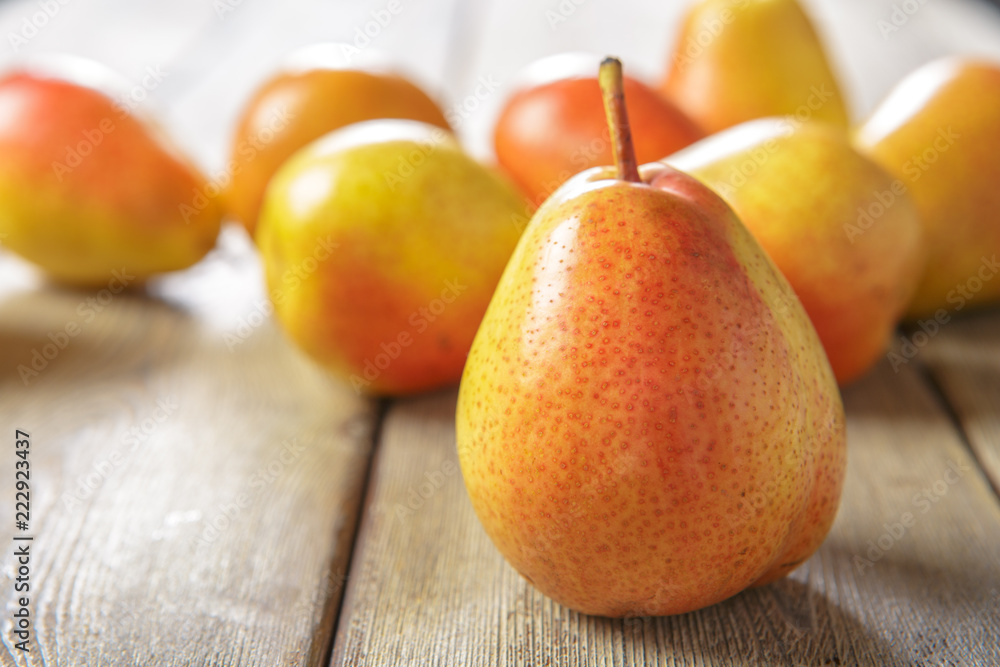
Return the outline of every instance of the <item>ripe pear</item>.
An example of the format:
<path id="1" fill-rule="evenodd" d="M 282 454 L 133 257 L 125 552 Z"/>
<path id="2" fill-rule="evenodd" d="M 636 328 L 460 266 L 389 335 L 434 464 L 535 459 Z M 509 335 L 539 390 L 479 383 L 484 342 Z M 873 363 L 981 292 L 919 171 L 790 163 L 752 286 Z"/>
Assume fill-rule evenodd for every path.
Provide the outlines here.
<path id="1" fill-rule="evenodd" d="M 392 68 L 391 64 L 380 58 L 363 65 L 351 62 L 343 53 L 342 45 L 324 43 L 309 46 L 292 53 L 279 71 L 260 86 L 244 108 L 238 120 L 231 146 L 229 168 L 231 177 L 226 194 L 228 207 L 253 235 L 268 182 L 281 165 L 298 150 L 329 132 L 352 123 L 373 119 L 412 119 L 448 129 L 449 124 L 440 108 L 424 91 Z"/>
<path id="2" fill-rule="evenodd" d="M 567 53 L 547 57 L 533 63 L 520 74 L 521 83 L 504 105 L 494 130 L 495 151 L 498 160 L 536 206 L 573 175 L 591 167 L 608 164 L 612 157 L 611 142 L 601 104 L 601 93 L 595 73 L 601 58 L 583 53 Z M 624 84 L 634 126 L 642 133 L 636 143 L 637 160 L 652 161 L 684 147 L 706 135 L 698 126 L 672 103 L 642 81 L 626 76 Z"/>
<path id="3" fill-rule="evenodd" d="M 926 249 L 920 218 L 904 184 L 855 150 L 845 129 L 821 122 L 793 123 L 785 119 L 770 118 L 752 121 L 727 129 L 663 160 L 669 164 L 696 177 L 726 200 L 791 284 L 815 326 L 839 383 L 845 384 L 861 375 L 881 357 L 896 326 L 913 293 L 925 265 Z"/>
<path id="4" fill-rule="evenodd" d="M 934 315 L 943 322 L 950 312 L 1000 300 L 1000 268 L 995 255 L 1000 252 L 1000 189 L 995 182 L 1000 166 L 1000 64 L 950 57 L 927 64 L 904 78 L 855 132 L 856 146 L 904 182 L 916 203 L 926 232 L 929 260 L 906 314 L 910 319 Z"/>
<path id="5" fill-rule="evenodd" d="M 517 223 L 527 203 L 513 185 L 465 154 L 446 130 L 414 121 L 380 120 L 354 124 L 332 133 L 301 150 L 278 171 L 268 189 L 257 235 L 276 316 L 293 342 L 361 394 L 408 394 L 457 383 L 476 329 L 523 226 Z"/>
<path id="6" fill-rule="evenodd" d="M 678 614 L 703 607 L 787 574 L 817 549 L 835 518 L 846 464 L 844 416 L 836 382 L 812 325 L 790 286 L 724 201 L 694 178 L 660 163 L 636 169 L 616 78 L 620 65 L 610 59 L 601 67 L 619 168 L 595 168 L 574 177 L 543 204 L 529 224 L 502 277 L 473 344 L 460 386 L 456 420 L 459 458 L 469 496 L 486 531 L 509 562 L 542 592 L 577 611 L 608 616 Z"/>
<path id="7" fill-rule="evenodd" d="M 80 286 L 102 286 L 115 279 L 138 283 L 157 273 L 186 268 L 199 260 L 213 247 L 220 228 L 221 208 L 211 196 L 207 181 L 154 124 L 134 114 L 123 93 L 127 89 L 118 76 L 98 63 L 78 58 L 55 57 L 33 63 L 0 77 L 0 235 L 5 246 L 42 268 L 54 280 Z"/>
<path id="8" fill-rule="evenodd" d="M 815 28 L 797 0 L 700 0 L 691 4 L 683 20 L 661 89 L 710 134 L 745 121 L 768 116 L 793 115 L 800 120 L 811 119 L 825 121 L 847 127 L 848 113 L 837 81 Z"/>

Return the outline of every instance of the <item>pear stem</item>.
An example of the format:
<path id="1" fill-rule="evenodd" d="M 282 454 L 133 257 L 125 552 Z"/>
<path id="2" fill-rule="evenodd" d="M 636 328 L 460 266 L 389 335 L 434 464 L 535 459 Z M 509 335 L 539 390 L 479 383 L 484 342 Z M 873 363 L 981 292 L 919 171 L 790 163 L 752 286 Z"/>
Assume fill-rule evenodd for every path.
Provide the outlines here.
<path id="1" fill-rule="evenodd" d="M 641 182 L 624 98 L 622 67 L 620 60 L 613 57 L 607 57 L 601 62 L 598 77 L 612 142 L 613 156 L 619 179 L 628 182 Z"/>

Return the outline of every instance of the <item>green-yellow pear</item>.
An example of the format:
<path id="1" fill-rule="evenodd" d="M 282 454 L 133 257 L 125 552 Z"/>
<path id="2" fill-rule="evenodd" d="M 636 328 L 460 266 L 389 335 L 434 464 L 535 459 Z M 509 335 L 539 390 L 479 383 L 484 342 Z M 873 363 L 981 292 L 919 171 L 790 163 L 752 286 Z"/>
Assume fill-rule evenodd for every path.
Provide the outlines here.
<path id="1" fill-rule="evenodd" d="M 618 168 L 598 167 L 576 175 L 543 204 L 529 224 L 505 270 L 474 341 L 461 383 L 457 411 L 457 445 L 462 472 L 472 504 L 486 531 L 507 560 L 542 592 L 577 611 L 608 616 L 677 614 L 713 604 L 751 586 L 783 577 L 818 549 L 836 514 L 845 466 L 844 417 L 837 385 L 814 329 L 790 286 L 725 202 L 693 177 L 658 163 L 637 170 L 621 97 L 620 64 L 609 58 L 601 68 Z"/>
<path id="2" fill-rule="evenodd" d="M 1000 64 L 951 57 L 925 65 L 902 80 L 854 134 L 857 146 L 904 182 L 918 207 L 926 232 L 929 257 L 925 271 L 906 313 L 909 318 L 932 316 L 944 323 L 953 311 L 1000 300 L 1000 262 L 1000 186 L 996 183 L 1000 170 Z"/>
<path id="3" fill-rule="evenodd" d="M 504 266 L 519 236 L 526 203 L 515 187 L 465 154 L 448 131 L 415 121 L 377 120 L 354 124 L 330 134 L 298 152 L 278 171 L 268 188 L 257 235 L 276 317 L 292 340 L 308 354 L 360 392 L 375 394 L 405 394 L 457 383 L 473 337 Z"/>
<path id="4" fill-rule="evenodd" d="M 682 22 L 661 90 L 709 133 L 752 119 L 770 116 L 793 115 L 802 120 L 809 118 L 847 126 L 848 115 L 839 85 L 814 27 L 797 0 L 699 0 L 691 5 Z"/>
<path id="5" fill-rule="evenodd" d="M 825 123 L 809 122 L 800 125 L 785 119 L 770 118 L 750 121 L 721 132 L 667 158 L 665 162 L 694 176 L 718 192 L 732 207 L 792 285 L 815 326 L 839 383 L 846 383 L 861 375 L 882 356 L 896 325 L 912 295 L 924 268 L 926 250 L 921 222 L 904 183 L 855 150 L 845 129 Z"/>

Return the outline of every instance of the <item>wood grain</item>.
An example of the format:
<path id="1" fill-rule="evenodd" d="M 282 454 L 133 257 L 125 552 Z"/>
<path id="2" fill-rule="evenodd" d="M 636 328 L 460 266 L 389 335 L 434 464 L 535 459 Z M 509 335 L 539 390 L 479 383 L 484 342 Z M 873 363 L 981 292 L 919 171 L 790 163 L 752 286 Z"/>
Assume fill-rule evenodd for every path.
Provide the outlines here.
<path id="1" fill-rule="evenodd" d="M 3 617 L 1 662 L 33 665 L 242 664 L 318 665 L 327 653 L 369 459 L 375 415 L 372 404 L 324 376 L 286 344 L 268 321 L 248 331 L 239 326 L 253 290 L 219 290 L 227 297 L 212 319 L 179 302 L 139 292 L 112 297 L 40 286 L 6 292 L 0 298 L 0 417 L 7 441 L 0 463 L 3 493 L 0 506 L 7 546 L 13 529 L 13 429 L 31 432 L 32 497 L 32 609 L 36 644 L 27 663 L 12 647 L 8 613 Z M 72 321 L 80 331 L 25 385 L 17 367 L 31 367 L 33 350 L 52 352 L 50 334 L 62 331 Z M 0 585 L 1 606 L 13 610 L 13 547 L 6 547 Z M 199 271 L 228 273 L 234 282 L 253 277 L 215 258 Z M 233 288 L 218 274 L 213 284 Z"/>
<path id="2" fill-rule="evenodd" d="M 87 300 L 102 296 L 49 287 L 17 260 L 0 253 L 0 424 L 32 432 L 34 483 L 34 631 L 39 647 L 29 664 L 81 665 L 182 664 L 320 664 L 328 653 L 371 449 L 375 405 L 326 378 L 275 332 L 263 291 L 259 262 L 243 232 L 232 227 L 224 232 L 217 250 L 194 268 L 153 282 L 146 292 L 117 295 L 95 308 Z M 67 51 L 99 60 L 137 82 L 150 67 L 163 74 L 135 109 L 157 115 L 182 145 L 219 181 L 234 118 L 253 88 L 294 48 L 325 39 L 350 40 L 385 0 L 345 3 L 297 0 L 280 4 L 184 0 L 166 5 L 154 1 L 64 3 L 18 52 L 0 52 L 0 66 L 44 51 Z M 371 49 L 389 52 L 425 78 L 435 81 L 448 46 L 435 36 L 448 30 L 451 1 L 411 5 L 369 41 Z M 78 331 L 26 384 L 18 371 L 70 324 Z M 2 33 L 17 32 L 40 6 L 27 0 L 0 7 Z M 0 511 L 13 522 L 13 454 L 0 458 Z M 12 653 L 8 614 L 3 615 L 1 664 L 25 664 L 24 655 Z M 10 549 L 5 549 L 0 598 L 13 612 Z"/>
<path id="3" fill-rule="evenodd" d="M 0 253 L 0 425 L 32 433 L 32 609 L 37 650 L 28 661 L 11 647 L 13 547 L 0 555 L 0 663 L 41 665 L 316 665 L 325 662 L 335 627 L 334 665 L 606 665 L 819 664 L 926 665 L 1000 664 L 1000 509 L 966 442 L 997 488 L 1000 477 L 1000 337 L 996 313 L 954 322 L 896 374 L 887 364 L 849 391 L 850 469 L 840 517 L 821 551 L 788 579 L 698 612 L 674 618 L 610 620 L 579 615 L 547 600 L 501 560 L 471 511 L 454 459 L 453 393 L 399 402 L 387 414 L 358 540 L 352 543 L 376 424 L 375 407 L 321 374 L 283 341 L 266 314 L 258 262 L 242 232 L 228 229 L 214 254 L 196 267 L 94 305 L 86 300 L 104 297 L 47 286 L 27 267 Z M 229 2 L 234 11 L 219 13 L 215 3 L 93 0 L 66 4 L 21 52 L 0 52 L 0 66 L 34 52 L 69 51 L 99 59 L 134 79 L 160 65 L 169 73 L 141 109 L 161 112 L 166 125 L 214 177 L 222 167 L 232 121 L 246 96 L 289 50 L 322 39 L 349 40 L 384 0 L 345 3 L 308 0 L 280 3 Z M 679 3 L 576 3 L 567 21 L 552 25 L 548 13 L 568 3 L 403 1 L 404 12 L 370 42 L 404 63 L 447 106 L 466 101 L 484 77 L 501 83 L 462 117 L 457 132 L 478 156 L 488 158 L 492 122 L 522 65 L 550 52 L 581 50 L 616 53 L 653 81 L 661 74 Z M 935 55 L 958 51 L 1000 56 L 1000 14 L 973 0 L 923 7 L 902 30 L 885 38 L 875 23 L 891 14 L 894 0 L 861 3 L 809 0 L 860 113 L 868 109 L 899 76 Z M 80 331 L 25 383 L 19 371 L 73 322 Z M 0 34 L 16 31 L 40 6 L 33 0 L 0 5 Z M 0 517 L 13 518 L 13 453 L 0 457 Z M 11 546 L 9 525 L 0 535 Z"/>
<path id="4" fill-rule="evenodd" d="M 972 450 L 991 481 L 994 489 L 1000 494 L 1000 311 L 995 309 L 955 319 L 941 326 L 936 336 L 926 338 L 928 344 L 918 349 L 914 360 L 927 366 L 953 409 Z M 923 342 L 919 329 L 907 329 L 905 335 L 911 343 Z"/>
<path id="5" fill-rule="evenodd" d="M 928 387 L 908 368 L 896 374 L 885 366 L 846 393 L 849 412 L 849 475 L 838 521 L 820 552 L 786 580 L 742 594 L 708 609 L 675 617 L 614 620 L 584 616 L 553 603 L 531 587 L 505 563 L 477 523 L 458 473 L 453 431 L 454 393 L 396 403 L 385 420 L 334 649 L 332 665 L 462 664 L 467 665 L 730 665 L 747 664 L 824 665 L 992 664 L 1000 659 L 1000 561 L 1000 506 Z M 927 487 L 936 500 L 914 500 Z M 869 554 L 869 540 L 889 546 Z"/>

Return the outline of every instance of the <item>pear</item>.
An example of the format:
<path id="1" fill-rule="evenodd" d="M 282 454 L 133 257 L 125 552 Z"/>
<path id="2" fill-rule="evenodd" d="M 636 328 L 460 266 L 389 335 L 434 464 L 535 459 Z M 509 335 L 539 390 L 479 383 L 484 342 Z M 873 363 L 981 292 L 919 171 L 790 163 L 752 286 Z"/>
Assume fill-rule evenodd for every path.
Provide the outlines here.
<path id="1" fill-rule="evenodd" d="M 839 383 L 846 384 L 868 370 L 883 355 L 896 325 L 913 294 L 925 264 L 926 247 L 919 215 L 904 183 L 855 150 L 845 129 L 821 122 L 793 123 L 785 119 L 770 118 L 750 121 L 721 132 L 663 160 L 669 164 L 696 177 L 727 201 L 791 284 L 815 326 Z"/>
<path id="2" fill-rule="evenodd" d="M 519 222 L 527 203 L 514 186 L 464 153 L 447 130 L 415 121 L 378 120 L 354 124 L 331 133 L 297 153 L 279 169 L 267 191 L 257 239 L 265 267 L 268 286 L 276 317 L 289 336 L 309 355 L 362 394 L 408 394 L 457 383 L 476 329 L 523 226 Z"/>
<path id="3" fill-rule="evenodd" d="M 573 175 L 591 167 L 608 164 L 612 156 L 610 138 L 601 105 L 601 94 L 596 75 L 600 57 L 584 53 L 566 53 L 547 57 L 533 63 L 519 74 L 521 82 L 504 104 L 494 130 L 495 151 L 499 162 L 512 176 L 536 207 Z M 625 94 L 629 102 L 634 126 L 642 133 L 635 146 L 638 160 L 651 161 L 682 148 L 705 136 L 703 131 L 677 107 L 640 79 L 625 77 Z"/>
<path id="4" fill-rule="evenodd" d="M 253 236 L 268 182 L 282 164 L 298 150 L 334 130 L 352 123 L 373 119 L 407 119 L 421 121 L 448 129 L 449 124 L 440 108 L 424 91 L 396 70 L 395 65 L 382 56 L 368 56 L 363 63 L 345 55 L 354 47 L 329 43 L 321 43 L 304 47 L 290 54 L 279 69 L 257 89 L 241 111 L 231 145 L 229 164 L 230 179 L 226 193 L 227 206 Z"/>
<path id="5" fill-rule="evenodd" d="M 951 312 L 1000 300 L 1000 265 L 996 256 L 1000 251 L 1000 189 L 995 182 L 1000 167 L 1000 64 L 961 58 L 949 58 L 931 62 L 905 77 L 855 132 L 855 144 L 904 183 L 917 206 L 924 225 L 929 251 L 928 263 L 906 313 L 909 319 L 932 316 L 940 323 L 947 322 Z"/>
<path id="6" fill-rule="evenodd" d="M 694 178 L 660 163 L 637 169 L 621 96 L 620 63 L 610 58 L 600 67 L 617 168 L 598 167 L 575 176 L 546 201 L 530 222 L 506 268 L 473 343 L 460 386 L 456 419 L 459 460 L 471 502 L 488 535 L 508 561 L 543 593 L 578 611 L 609 616 L 678 614 L 703 607 L 788 573 L 818 549 L 834 518 L 845 473 L 844 415 L 836 382 L 815 331 L 790 286 L 724 201 Z"/>
<path id="7" fill-rule="evenodd" d="M 710 134 L 745 121 L 770 116 L 793 115 L 800 120 L 814 119 L 847 127 L 848 115 L 840 88 L 815 28 L 797 0 L 700 0 L 691 5 L 683 19 L 661 90 Z"/>
<path id="8" fill-rule="evenodd" d="M 157 273 L 186 268 L 199 260 L 214 246 L 223 214 L 210 185 L 194 165 L 168 140 L 160 128 L 135 114 L 125 101 L 126 83 L 102 65 L 85 59 L 61 56 L 37 60 L 0 78 L 0 106 L 4 111 L 0 129 L 0 235 L 5 246 L 42 268 L 53 280 L 86 287 L 106 285 L 113 281 L 136 284 Z"/>

